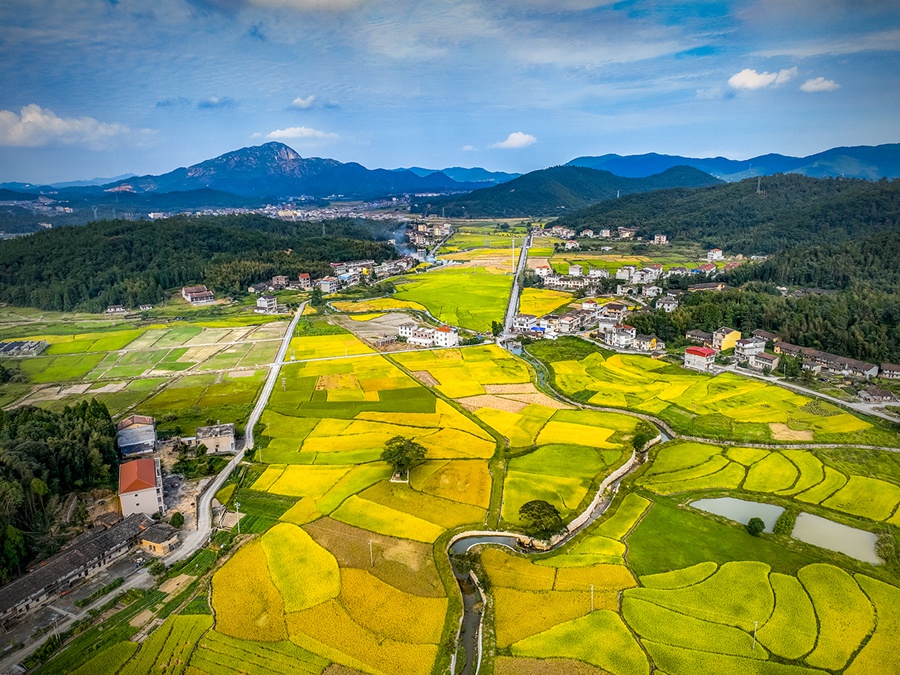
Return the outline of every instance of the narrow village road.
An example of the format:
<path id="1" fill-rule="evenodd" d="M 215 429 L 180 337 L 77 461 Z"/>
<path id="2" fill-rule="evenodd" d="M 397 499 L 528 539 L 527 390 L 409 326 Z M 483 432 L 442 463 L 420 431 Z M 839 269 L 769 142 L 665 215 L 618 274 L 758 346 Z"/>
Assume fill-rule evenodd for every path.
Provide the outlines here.
<path id="1" fill-rule="evenodd" d="M 254 428 L 267 404 L 278 378 L 281 365 L 285 363 L 284 359 L 298 322 L 307 304 L 305 301 L 297 311 L 284 336 L 281 345 L 274 361 L 271 365 L 266 381 L 245 428 L 245 445 L 206 488 L 197 503 L 197 529 L 189 533 L 182 545 L 166 558 L 166 562 L 170 564 L 187 558 L 209 541 L 212 529 L 211 503 L 216 493 L 222 486 L 235 468 L 242 460 L 246 451 L 254 449 Z"/>
<path id="2" fill-rule="evenodd" d="M 505 338 L 513 336 L 513 322 L 515 317 L 518 312 L 520 289 L 520 282 L 526 263 L 531 242 L 531 231 L 526 236 L 521 247 L 518 264 L 514 273 L 514 278 L 505 318 L 503 330 L 501 337 Z"/>

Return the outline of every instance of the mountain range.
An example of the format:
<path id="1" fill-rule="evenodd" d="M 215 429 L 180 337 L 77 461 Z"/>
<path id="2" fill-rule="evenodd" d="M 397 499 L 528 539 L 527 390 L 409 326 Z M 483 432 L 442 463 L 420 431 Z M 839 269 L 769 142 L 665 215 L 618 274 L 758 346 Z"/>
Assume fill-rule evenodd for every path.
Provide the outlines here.
<path id="1" fill-rule="evenodd" d="M 676 166 L 691 166 L 725 181 L 736 181 L 751 177 L 772 175 L 778 173 L 796 173 L 816 178 L 835 177 L 861 178 L 875 181 L 883 177 L 891 179 L 900 177 L 900 143 L 874 146 L 840 147 L 804 157 L 795 157 L 776 154 L 767 154 L 744 160 L 733 160 L 722 157 L 706 158 L 694 158 L 653 153 L 623 156 L 615 154 L 579 157 L 568 162 L 566 166 L 576 166 L 606 170 L 619 176 L 632 177 L 646 177 Z"/>
<path id="2" fill-rule="evenodd" d="M 721 180 L 692 167 L 682 166 L 673 167 L 655 175 L 637 178 L 617 176 L 607 171 L 575 166 L 559 166 L 529 173 L 499 185 L 473 191 L 462 196 L 442 197 L 413 201 L 413 212 L 440 214 L 449 217 L 491 217 L 558 216 L 574 210 L 623 195 L 675 187 L 687 188 L 704 187 L 721 184 Z"/>
<path id="3" fill-rule="evenodd" d="M 495 171 L 489 171 L 480 167 L 467 168 L 461 167 L 452 167 L 441 169 L 428 169 L 420 167 L 410 167 L 408 168 L 393 169 L 396 171 L 409 171 L 421 177 L 425 177 L 437 173 L 442 173 L 454 180 L 460 182 L 487 184 L 499 184 L 508 181 L 523 175 L 519 173 L 511 173 Z"/>

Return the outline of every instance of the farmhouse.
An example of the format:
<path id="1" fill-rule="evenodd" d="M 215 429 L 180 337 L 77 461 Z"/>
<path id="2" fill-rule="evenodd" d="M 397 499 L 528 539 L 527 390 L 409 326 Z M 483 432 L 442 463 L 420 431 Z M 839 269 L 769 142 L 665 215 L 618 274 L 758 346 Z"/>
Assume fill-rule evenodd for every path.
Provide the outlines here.
<path id="1" fill-rule="evenodd" d="M 312 283 L 311 280 L 311 275 L 308 273 L 300 273 L 298 277 L 298 282 L 300 290 L 311 290 Z"/>
<path id="2" fill-rule="evenodd" d="M 106 308 L 105 312 L 108 314 L 123 314 L 127 313 L 127 309 L 121 305 L 111 305 Z"/>
<path id="3" fill-rule="evenodd" d="M 700 347 L 692 346 L 685 349 L 684 366 L 687 368 L 700 371 L 707 372 L 711 370 L 715 360 L 716 350 L 706 347 Z"/>
<path id="4" fill-rule="evenodd" d="M 669 243 L 667 235 L 663 234 L 655 234 L 653 239 L 653 243 L 657 245 L 664 245 Z"/>
<path id="5" fill-rule="evenodd" d="M 183 287 L 182 291 L 182 295 L 185 300 L 192 304 L 206 304 L 214 301 L 214 294 L 204 285 L 195 286 Z"/>
<path id="6" fill-rule="evenodd" d="M 664 343 L 654 335 L 636 335 L 634 339 L 633 347 L 635 350 L 649 352 L 666 349 Z"/>
<path id="7" fill-rule="evenodd" d="M 527 331 L 535 326 L 537 322 L 537 318 L 535 315 L 527 314 L 518 314 L 514 317 L 513 324 L 513 330 L 521 332 Z"/>
<path id="8" fill-rule="evenodd" d="M 686 268 L 682 266 L 677 266 L 669 269 L 666 275 L 667 277 L 686 276 L 690 274 L 690 271 Z"/>
<path id="9" fill-rule="evenodd" d="M 579 233 L 579 236 L 589 238 L 594 238 L 595 234 L 593 230 L 591 229 L 585 229 Z"/>
<path id="10" fill-rule="evenodd" d="M 781 341 L 774 343 L 773 349 L 776 353 L 803 359 L 803 368 L 811 369 L 807 366 L 816 365 L 821 370 L 838 375 L 870 378 L 878 376 L 879 369 L 877 365 L 853 359 L 832 354 L 811 348 L 799 346 Z"/>
<path id="11" fill-rule="evenodd" d="M 771 371 L 773 371 L 778 367 L 780 360 L 777 355 L 769 354 L 764 352 L 760 352 L 752 356 L 749 360 L 749 366 L 754 369 L 763 370 L 767 368 Z"/>
<path id="12" fill-rule="evenodd" d="M 734 351 L 735 357 L 739 360 L 750 360 L 754 355 L 764 352 L 766 341 L 753 337 L 755 338 L 740 339 L 735 342 Z"/>
<path id="13" fill-rule="evenodd" d="M 98 525 L 71 542 L 59 552 L 41 563 L 33 570 L 0 589 L 0 625 L 7 625 L 17 618 L 57 597 L 58 593 L 71 587 L 78 581 L 88 577 L 105 568 L 118 559 L 132 547 L 144 531 L 153 526 L 153 521 L 144 514 L 134 514 L 108 528 Z"/>
<path id="14" fill-rule="evenodd" d="M 618 227 L 618 234 L 620 239 L 627 240 L 634 239 L 634 238 L 638 231 L 638 228 Z"/>
<path id="15" fill-rule="evenodd" d="M 583 269 L 582 265 L 576 264 L 572 264 L 574 265 L 570 265 L 568 272 L 569 276 L 577 277 L 582 276 Z"/>
<path id="16" fill-rule="evenodd" d="M 257 313 L 274 314 L 278 312 L 278 304 L 276 296 L 265 294 L 259 297 L 256 302 L 256 307 L 254 311 Z"/>
<path id="17" fill-rule="evenodd" d="M 707 256 L 707 260 L 711 261 L 718 260 L 722 260 L 724 257 L 723 251 L 718 248 L 713 248 L 708 252 Z"/>
<path id="18" fill-rule="evenodd" d="M 663 289 L 660 287 L 652 285 L 643 287 L 642 294 L 644 297 L 651 298 L 657 297 L 661 294 Z"/>
<path id="19" fill-rule="evenodd" d="M 708 346 L 712 344 L 713 334 L 701 330 L 696 329 L 688 331 L 685 335 L 686 339 L 699 345 Z"/>
<path id="20" fill-rule="evenodd" d="M 354 261 L 330 263 L 333 274 L 339 276 L 342 274 L 367 274 L 375 267 L 375 260 L 358 260 Z"/>
<path id="21" fill-rule="evenodd" d="M 566 241 L 564 246 L 565 250 L 573 250 L 580 249 L 580 245 L 578 241 L 573 239 L 571 239 Z"/>
<path id="22" fill-rule="evenodd" d="M 694 271 L 696 273 L 708 275 L 714 272 L 718 269 L 716 265 L 712 263 L 706 263 L 698 266 Z"/>
<path id="23" fill-rule="evenodd" d="M 678 300 L 673 296 L 667 296 L 659 300 L 658 300 L 656 304 L 656 308 L 661 309 L 667 313 L 673 312 L 678 306 Z"/>
<path id="24" fill-rule="evenodd" d="M 733 328 L 727 327 L 723 327 L 718 329 L 713 333 L 712 348 L 721 351 L 727 350 L 735 347 L 737 340 L 741 339 L 741 333 Z"/>
<path id="25" fill-rule="evenodd" d="M 880 367 L 879 376 L 886 379 L 900 379 L 900 365 L 886 363 L 882 363 Z"/>
<path id="26" fill-rule="evenodd" d="M 49 347 L 49 343 L 45 341 L 27 340 L 29 341 L 20 341 L 0 342 L 0 356 L 7 357 L 21 358 L 37 356 Z"/>
<path id="27" fill-rule="evenodd" d="M 227 423 L 197 428 L 196 432 L 195 441 L 197 445 L 203 444 L 209 452 L 216 453 L 235 453 L 235 428 L 233 423 Z"/>
<path id="28" fill-rule="evenodd" d="M 329 276 L 322 279 L 318 282 L 321 293 L 328 294 L 336 292 L 340 287 L 340 281 L 335 277 Z"/>
<path id="29" fill-rule="evenodd" d="M 408 344 L 416 346 L 427 347 L 455 347 L 459 345 L 459 338 L 457 332 L 448 326 L 442 326 L 436 329 L 421 327 L 412 322 L 407 322 L 398 326 L 398 335 L 406 339 Z"/>
<path id="30" fill-rule="evenodd" d="M 895 400 L 894 396 L 890 391 L 880 388 L 870 387 L 865 390 L 859 392 L 858 395 L 861 400 L 868 403 L 891 402 Z"/>
<path id="31" fill-rule="evenodd" d="M 607 342 L 613 347 L 621 349 L 632 348 L 636 335 L 636 329 L 630 325 L 620 324 L 615 326 L 613 331 L 609 332 L 606 336 Z"/>
<path id="32" fill-rule="evenodd" d="M 146 529 L 139 537 L 140 548 L 147 553 L 159 557 L 167 555 L 179 545 L 177 530 L 169 524 L 164 522 L 158 522 Z"/>
<path id="33" fill-rule="evenodd" d="M 546 265 L 538 265 L 534 270 L 537 275 L 542 278 L 550 276 L 553 273 L 550 267 Z"/>
<path id="34" fill-rule="evenodd" d="M 155 418 L 139 415 L 130 415 L 116 424 L 116 438 L 118 447 L 123 457 L 155 451 L 157 438 L 155 423 Z"/>
<path id="35" fill-rule="evenodd" d="M 259 294 L 265 292 L 269 286 L 263 282 L 261 283 L 253 284 L 248 287 L 248 293 L 255 294 Z"/>
<path id="36" fill-rule="evenodd" d="M 751 334 L 752 337 L 760 339 L 768 343 L 774 343 L 780 340 L 780 337 L 773 333 L 760 329 L 755 329 Z"/>
<path id="37" fill-rule="evenodd" d="M 158 512 L 165 514 L 166 509 L 163 501 L 162 480 L 160 464 L 158 459 L 147 458 L 134 460 L 119 466 L 119 496 L 122 514 L 126 517 L 136 514 L 151 515 Z"/>
<path id="38" fill-rule="evenodd" d="M 623 319 L 627 315 L 628 311 L 627 306 L 624 304 L 616 302 L 607 303 L 603 308 L 603 312 L 606 316 L 615 318 L 619 320 Z"/>

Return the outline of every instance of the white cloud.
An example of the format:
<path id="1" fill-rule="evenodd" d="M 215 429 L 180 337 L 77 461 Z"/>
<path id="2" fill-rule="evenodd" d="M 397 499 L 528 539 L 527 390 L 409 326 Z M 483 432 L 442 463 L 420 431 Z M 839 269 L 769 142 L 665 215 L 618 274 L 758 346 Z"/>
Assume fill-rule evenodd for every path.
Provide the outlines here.
<path id="1" fill-rule="evenodd" d="M 760 73 L 753 69 L 745 69 L 734 75 L 728 80 L 728 85 L 734 89 L 743 90 L 756 90 L 779 85 L 784 84 L 797 74 L 797 67 L 787 69 L 783 69 L 775 73 L 764 72 Z"/>
<path id="2" fill-rule="evenodd" d="M 519 149 L 527 147 L 537 142 L 537 138 L 533 135 L 522 132 L 511 132 L 504 141 L 494 143 L 490 145 L 491 148 L 506 149 Z"/>
<path id="3" fill-rule="evenodd" d="M 71 118 L 61 118 L 52 111 L 35 104 L 31 104 L 22 108 L 18 114 L 8 110 L 0 110 L 0 146 L 35 147 L 58 143 L 68 145 L 79 144 L 97 148 L 106 146 L 113 139 L 134 133 L 128 127 L 120 124 L 101 122 L 91 117 Z M 148 129 L 141 133 L 149 133 Z"/>
<path id="4" fill-rule="evenodd" d="M 271 140 L 284 141 L 288 140 L 293 141 L 297 140 L 323 142 L 336 140 L 340 137 L 336 134 L 306 127 L 290 127 L 288 128 L 275 130 L 265 136 Z"/>
<path id="5" fill-rule="evenodd" d="M 465 144 L 461 149 L 462 151 L 469 152 L 477 151 L 477 147 L 474 146 L 469 144 Z"/>
<path id="6" fill-rule="evenodd" d="M 295 110 L 307 110 L 313 107 L 316 100 L 316 95 L 310 95 L 304 98 L 300 97 L 295 98 L 291 103 L 289 107 Z"/>
<path id="7" fill-rule="evenodd" d="M 841 87 L 839 84 L 832 80 L 825 79 L 823 76 L 805 81 L 800 87 L 801 90 L 808 93 L 823 92 L 833 91 Z"/>
<path id="8" fill-rule="evenodd" d="M 198 109 L 214 109 L 231 107 L 235 101 L 229 97 L 224 97 L 212 96 L 200 101 L 197 105 Z"/>

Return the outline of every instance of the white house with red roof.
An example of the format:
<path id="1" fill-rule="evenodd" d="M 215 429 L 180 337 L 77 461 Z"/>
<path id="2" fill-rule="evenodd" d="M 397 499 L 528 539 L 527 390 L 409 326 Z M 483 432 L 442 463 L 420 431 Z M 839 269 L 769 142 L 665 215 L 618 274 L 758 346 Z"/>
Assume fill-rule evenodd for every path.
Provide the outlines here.
<path id="1" fill-rule="evenodd" d="M 708 252 L 707 257 L 708 261 L 718 260 L 722 260 L 724 257 L 723 251 L 718 248 L 713 248 Z"/>
<path id="2" fill-rule="evenodd" d="M 692 346 L 685 349 L 684 367 L 704 372 L 710 371 L 715 361 L 716 350 L 706 347 Z"/>
<path id="3" fill-rule="evenodd" d="M 119 466 L 119 495 L 122 514 L 126 518 L 133 514 L 141 514 L 152 515 L 158 512 L 165 514 L 166 509 L 164 505 L 161 470 L 159 460 L 152 458 L 132 460 Z"/>

